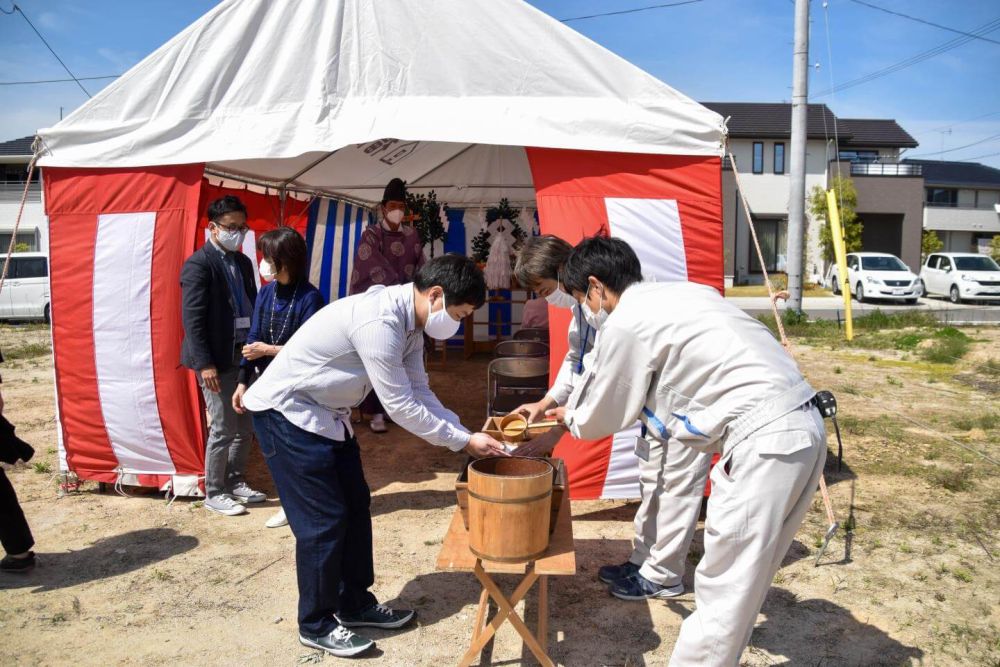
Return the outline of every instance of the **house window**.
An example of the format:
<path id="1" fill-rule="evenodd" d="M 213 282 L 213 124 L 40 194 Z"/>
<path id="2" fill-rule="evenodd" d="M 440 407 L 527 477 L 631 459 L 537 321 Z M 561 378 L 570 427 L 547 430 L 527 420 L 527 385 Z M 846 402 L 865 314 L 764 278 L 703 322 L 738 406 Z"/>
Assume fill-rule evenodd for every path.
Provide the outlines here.
<path id="1" fill-rule="evenodd" d="M 763 142 L 753 142 L 752 173 L 757 174 L 763 174 L 763 154 L 764 146 Z"/>
<path id="2" fill-rule="evenodd" d="M 787 243 L 786 239 L 787 223 L 784 219 L 758 219 L 754 222 L 765 263 L 766 269 L 770 272 L 786 270 L 786 257 Z M 760 263 L 755 249 L 751 243 L 749 263 L 750 271 L 754 273 L 762 273 Z"/>
<path id="3" fill-rule="evenodd" d="M 939 188 L 929 187 L 925 189 L 925 202 L 928 206 L 939 207 L 956 207 L 958 200 L 958 190 L 951 188 Z"/>
<path id="4" fill-rule="evenodd" d="M 15 244 L 15 252 L 34 252 L 38 251 L 35 234 L 32 232 L 18 232 Z M 5 255 L 10 243 L 12 234 L 9 232 L 0 232 L 0 250 Z M 2 259 L 0 259 L 0 268 L 2 268 Z"/>
<path id="5" fill-rule="evenodd" d="M 774 174 L 785 174 L 785 144 L 781 142 L 775 142 L 774 146 L 773 163 L 773 170 Z"/>
<path id="6" fill-rule="evenodd" d="M 879 158 L 879 153 L 875 150 L 840 150 L 838 157 L 840 161 L 848 161 L 852 163 L 871 163 L 878 162 Z"/>

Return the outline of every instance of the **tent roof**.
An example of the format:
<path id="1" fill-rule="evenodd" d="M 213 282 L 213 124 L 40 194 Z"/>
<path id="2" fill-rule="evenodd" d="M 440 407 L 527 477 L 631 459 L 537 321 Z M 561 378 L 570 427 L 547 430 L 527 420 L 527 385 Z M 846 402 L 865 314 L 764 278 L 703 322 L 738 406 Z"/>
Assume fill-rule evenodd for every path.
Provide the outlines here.
<path id="1" fill-rule="evenodd" d="M 532 183 L 522 147 L 529 146 L 657 154 L 722 155 L 723 118 L 521 0 L 286 0 L 225 0 L 51 129 L 40 129 L 43 145 L 42 166 L 89 167 L 132 167 L 206 162 L 208 169 L 267 182 L 332 191 L 372 201 L 381 197 L 381 186 L 393 177 L 458 186 L 445 194 L 472 201 L 489 186 L 484 202 L 497 200 L 496 190 Z M 387 137 L 400 140 L 382 151 L 372 143 Z"/>

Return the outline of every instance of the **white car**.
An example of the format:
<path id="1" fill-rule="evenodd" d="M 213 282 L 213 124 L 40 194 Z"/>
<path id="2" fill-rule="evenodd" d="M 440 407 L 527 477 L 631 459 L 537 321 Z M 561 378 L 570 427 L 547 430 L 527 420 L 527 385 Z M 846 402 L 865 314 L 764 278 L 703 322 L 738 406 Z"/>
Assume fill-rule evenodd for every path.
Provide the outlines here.
<path id="1" fill-rule="evenodd" d="M 0 296 L 0 319 L 22 320 L 39 319 L 49 322 L 50 316 L 50 305 L 48 267 L 48 257 L 43 253 L 16 253 L 11 256 L 11 263 Z M 6 257 L 0 254 L 0 271 Z"/>
<path id="2" fill-rule="evenodd" d="M 929 255 L 922 268 L 920 275 L 925 295 L 946 295 L 952 303 L 960 303 L 964 301 L 1000 301 L 1000 267 L 990 256 L 972 253 L 935 253 Z"/>
<path id="3" fill-rule="evenodd" d="M 908 304 L 915 304 L 920 294 L 919 278 L 897 257 L 886 253 L 864 252 L 848 253 L 846 259 L 850 291 L 860 303 L 868 299 L 890 299 L 903 300 Z M 830 283 L 835 294 L 840 294 L 842 281 L 838 279 L 838 269 L 835 264 L 831 270 Z"/>

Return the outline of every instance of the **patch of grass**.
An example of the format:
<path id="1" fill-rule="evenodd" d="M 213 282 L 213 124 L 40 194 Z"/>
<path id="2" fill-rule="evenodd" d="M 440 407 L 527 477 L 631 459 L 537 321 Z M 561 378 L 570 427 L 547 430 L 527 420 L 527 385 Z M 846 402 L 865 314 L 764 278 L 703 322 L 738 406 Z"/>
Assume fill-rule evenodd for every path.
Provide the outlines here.
<path id="1" fill-rule="evenodd" d="M 1000 428 L 1000 413 L 986 413 L 975 417 L 965 416 L 954 419 L 952 423 L 957 429 L 965 431 L 969 431 L 975 428 L 979 428 L 985 431 Z"/>
<path id="2" fill-rule="evenodd" d="M 990 357 L 980 368 L 982 373 L 993 377 L 1000 377 L 1000 360 L 996 360 Z"/>
<path id="3" fill-rule="evenodd" d="M 154 569 L 152 573 L 152 576 L 154 580 L 162 582 L 169 582 L 174 581 L 174 576 L 170 573 L 164 570 Z"/>
<path id="4" fill-rule="evenodd" d="M 927 361 L 938 363 L 953 364 L 964 356 L 968 351 L 970 344 L 969 337 L 954 327 L 946 327 L 934 333 L 932 337 L 933 343 L 922 351 L 921 356 Z"/>
<path id="5" fill-rule="evenodd" d="M 35 473 L 42 474 L 46 474 L 51 472 L 51 464 L 47 462 L 40 461 L 32 464 L 32 467 Z"/>
<path id="6" fill-rule="evenodd" d="M 902 387 L 903 383 L 899 380 L 893 376 L 886 376 L 886 382 L 891 386 Z"/>
<path id="7" fill-rule="evenodd" d="M 944 488 L 949 491 L 956 492 L 967 491 L 974 487 L 974 483 L 966 469 L 957 470 L 953 469 L 937 468 L 929 476 L 930 481 L 935 484 Z"/>
<path id="8" fill-rule="evenodd" d="M 18 347 L 4 349 L 4 354 L 5 360 L 11 361 L 21 359 L 29 359 L 47 355 L 51 353 L 51 346 L 47 343 L 29 343 Z"/>
<path id="9" fill-rule="evenodd" d="M 896 337 L 894 343 L 897 350 L 912 350 L 916 348 L 919 343 L 926 339 L 926 336 L 915 332 L 911 332 Z"/>
<path id="10" fill-rule="evenodd" d="M 971 583 L 973 579 L 972 573 L 967 570 L 961 568 L 957 568 L 951 572 L 951 573 L 954 578 L 962 582 L 967 583 Z"/>
<path id="11" fill-rule="evenodd" d="M 833 369 L 834 374 L 842 374 L 843 370 L 840 366 L 835 366 Z"/>

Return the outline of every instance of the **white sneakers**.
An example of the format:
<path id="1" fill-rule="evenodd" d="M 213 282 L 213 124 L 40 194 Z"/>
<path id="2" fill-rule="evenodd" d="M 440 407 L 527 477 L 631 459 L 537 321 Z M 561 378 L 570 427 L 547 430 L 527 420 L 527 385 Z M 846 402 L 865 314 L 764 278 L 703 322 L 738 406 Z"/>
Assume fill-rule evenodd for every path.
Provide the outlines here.
<path id="1" fill-rule="evenodd" d="M 384 414 L 375 414 L 372 418 L 369 424 L 372 431 L 376 433 L 385 433 L 388 429 L 385 420 Z"/>
<path id="2" fill-rule="evenodd" d="M 288 525 L 288 521 L 284 509 L 282 508 L 270 518 L 266 521 L 265 526 L 268 528 L 276 528 Z"/>
<path id="3" fill-rule="evenodd" d="M 227 494 L 220 494 L 204 500 L 204 506 L 207 510 L 227 516 L 241 515 L 247 512 L 245 506 Z"/>

